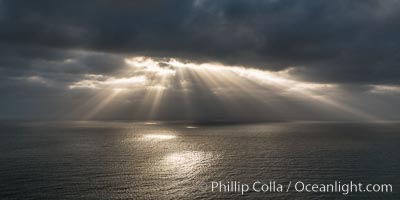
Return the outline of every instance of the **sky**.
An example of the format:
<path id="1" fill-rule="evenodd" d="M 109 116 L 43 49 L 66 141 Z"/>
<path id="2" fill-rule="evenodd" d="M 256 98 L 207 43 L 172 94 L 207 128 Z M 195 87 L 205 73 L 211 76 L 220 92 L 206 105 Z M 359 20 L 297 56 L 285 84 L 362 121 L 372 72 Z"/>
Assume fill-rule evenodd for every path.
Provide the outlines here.
<path id="1" fill-rule="evenodd" d="M 237 121 L 327 120 L 400 120 L 400 65 L 400 2 L 395 0 L 352 0 L 319 1 L 305 0 L 300 1 L 278 0 L 201 0 L 173 1 L 149 0 L 143 1 L 121 0 L 71 0 L 67 1 L 55 0 L 0 0 L 0 119 L 87 120 L 194 120 L 212 121 L 216 120 Z"/>

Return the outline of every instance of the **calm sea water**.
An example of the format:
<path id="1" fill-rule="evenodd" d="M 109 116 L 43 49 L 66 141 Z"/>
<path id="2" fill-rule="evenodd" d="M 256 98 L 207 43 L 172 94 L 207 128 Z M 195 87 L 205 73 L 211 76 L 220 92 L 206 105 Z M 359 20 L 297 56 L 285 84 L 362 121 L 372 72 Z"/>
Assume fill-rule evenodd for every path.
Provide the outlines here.
<path id="1" fill-rule="evenodd" d="M 234 197 L 247 199 L 258 198 L 283 199 L 400 199 L 400 123 L 303 123 L 227 124 L 206 124 L 162 123 L 158 124 L 123 122 L 0 122 L 0 199 L 204 199 L 223 198 L 230 199 Z M 330 183 L 336 180 L 344 182 L 350 181 L 366 183 L 393 184 L 393 193 L 353 193 L 346 195 L 338 193 L 323 193 L 269 192 L 263 193 L 249 192 L 245 194 L 210 192 L 211 181 L 236 181 L 251 184 L 257 180 L 263 182 L 275 181 L 280 184 L 299 180 L 309 183 Z"/>

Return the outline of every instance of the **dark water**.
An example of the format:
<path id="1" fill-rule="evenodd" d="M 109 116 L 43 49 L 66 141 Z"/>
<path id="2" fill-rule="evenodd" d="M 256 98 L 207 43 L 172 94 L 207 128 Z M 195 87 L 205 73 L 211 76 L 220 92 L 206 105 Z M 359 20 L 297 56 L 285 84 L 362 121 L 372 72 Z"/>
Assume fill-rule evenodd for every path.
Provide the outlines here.
<path id="1" fill-rule="evenodd" d="M 230 199 L 234 197 L 246 198 L 293 199 L 400 199 L 400 123 L 279 123 L 238 125 L 172 124 L 150 124 L 126 122 L 95 122 L 31 123 L 0 122 L 0 199 L 202 199 L 223 198 Z M 257 180 L 263 182 L 275 181 L 280 184 L 300 180 L 307 183 L 330 183 L 336 180 L 344 182 L 349 181 L 365 183 L 392 184 L 393 193 L 352 193 L 345 195 L 338 193 L 298 193 L 293 191 L 278 193 L 265 193 L 249 192 L 244 194 L 211 192 L 211 181 L 236 181 L 251 184 Z"/>

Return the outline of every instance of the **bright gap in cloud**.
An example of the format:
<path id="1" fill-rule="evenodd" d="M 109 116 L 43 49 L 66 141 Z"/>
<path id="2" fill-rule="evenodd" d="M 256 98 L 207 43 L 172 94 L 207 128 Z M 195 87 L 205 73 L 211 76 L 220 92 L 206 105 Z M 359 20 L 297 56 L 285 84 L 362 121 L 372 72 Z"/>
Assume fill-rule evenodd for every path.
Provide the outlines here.
<path id="1" fill-rule="evenodd" d="M 184 70 L 188 70 L 200 74 L 218 73 L 218 75 L 231 76 L 227 78 L 238 80 L 239 79 L 248 79 L 253 81 L 257 81 L 262 84 L 278 86 L 286 90 L 313 90 L 323 88 L 331 88 L 336 86 L 329 84 L 325 84 L 307 83 L 288 78 L 289 76 L 288 70 L 279 72 L 273 72 L 251 68 L 248 68 L 236 66 L 227 66 L 215 63 L 205 63 L 201 64 L 193 63 L 184 63 L 172 58 L 165 61 L 160 61 L 147 57 L 135 57 L 125 59 L 125 63 L 129 66 L 125 69 L 125 73 L 118 76 L 107 76 L 95 74 L 85 74 L 84 79 L 70 85 L 69 88 L 72 89 L 86 88 L 91 89 L 107 89 L 118 88 L 127 90 L 140 88 L 145 89 L 164 89 L 168 88 L 168 84 L 179 71 Z M 183 84 L 189 80 L 180 80 Z"/>

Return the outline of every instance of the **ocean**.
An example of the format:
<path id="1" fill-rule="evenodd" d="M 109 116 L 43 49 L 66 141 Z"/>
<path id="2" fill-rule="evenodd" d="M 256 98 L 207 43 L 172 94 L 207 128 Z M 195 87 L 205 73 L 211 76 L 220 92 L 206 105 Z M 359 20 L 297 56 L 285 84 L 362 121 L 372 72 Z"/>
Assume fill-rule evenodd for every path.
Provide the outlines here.
<path id="1" fill-rule="evenodd" d="M 255 199 L 400 199 L 400 123 L 392 122 L 360 123 L 320 122 L 281 122 L 236 124 L 230 123 L 138 122 L 116 121 L 32 122 L 2 121 L 0 127 L 0 199 L 201 199 L 230 199 L 234 198 Z M 342 191 L 320 191 L 322 186 L 337 183 L 344 185 L 351 182 L 363 184 L 364 191 L 353 191 L 346 194 Z M 367 184 L 378 185 L 374 188 L 384 188 L 383 184 L 391 184 L 392 191 L 365 192 L 365 188 Z M 303 187 L 308 184 L 311 188 L 315 183 L 318 191 L 307 191 Z M 242 194 L 240 189 L 247 185 L 250 189 Z M 278 185 L 282 185 L 284 191 L 278 191 Z"/>

